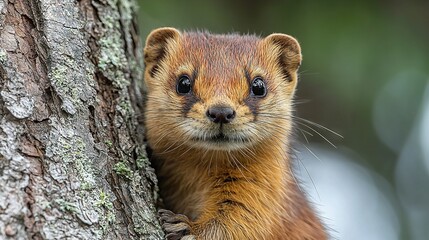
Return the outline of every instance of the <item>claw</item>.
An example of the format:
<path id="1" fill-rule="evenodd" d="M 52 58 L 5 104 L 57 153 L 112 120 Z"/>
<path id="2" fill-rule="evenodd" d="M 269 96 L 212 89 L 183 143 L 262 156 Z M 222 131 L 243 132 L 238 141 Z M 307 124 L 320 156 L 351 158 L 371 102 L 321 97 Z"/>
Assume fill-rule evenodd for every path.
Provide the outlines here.
<path id="1" fill-rule="evenodd" d="M 194 235 L 185 235 L 187 236 L 183 236 L 180 240 L 196 240 L 196 236 Z"/>
<path id="2" fill-rule="evenodd" d="M 189 233 L 191 229 L 190 228 L 189 224 L 181 222 L 179 223 L 173 223 L 175 224 L 168 223 L 164 223 L 162 226 L 166 232 L 180 232 Z"/>
<path id="3" fill-rule="evenodd" d="M 158 212 L 160 221 L 162 225 L 162 227 L 166 233 L 166 240 L 194 240 L 197 238 L 193 235 L 189 235 L 191 232 L 191 225 L 188 217 L 182 214 L 176 214 L 169 210 L 161 209 Z"/>
<path id="4" fill-rule="evenodd" d="M 174 233 L 170 233 L 166 235 L 165 239 L 170 240 L 181 240 L 182 238 L 182 234 Z"/>
<path id="5" fill-rule="evenodd" d="M 170 215 L 174 215 L 174 213 L 172 211 L 164 209 L 159 209 L 158 212 L 158 214 L 163 215 L 167 214 Z"/>
<path id="6" fill-rule="evenodd" d="M 163 223 L 177 223 L 182 222 L 189 223 L 189 221 L 188 217 L 182 214 L 175 214 L 173 215 L 161 215 L 159 218 L 159 220 Z"/>

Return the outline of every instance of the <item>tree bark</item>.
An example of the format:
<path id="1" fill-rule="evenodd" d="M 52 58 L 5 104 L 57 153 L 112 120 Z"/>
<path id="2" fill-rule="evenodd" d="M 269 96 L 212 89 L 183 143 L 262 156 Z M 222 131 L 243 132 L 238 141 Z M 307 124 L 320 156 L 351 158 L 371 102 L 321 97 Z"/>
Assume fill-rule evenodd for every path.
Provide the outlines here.
<path id="1" fill-rule="evenodd" d="M 144 147 L 142 126 L 137 119 L 142 115 L 143 98 L 139 86 L 142 76 L 142 47 L 137 32 L 135 18 L 137 7 L 134 0 L 0 0 L 0 239 L 163 239 L 163 234 L 156 218 L 155 202 L 157 197 L 156 177 L 148 161 Z"/>

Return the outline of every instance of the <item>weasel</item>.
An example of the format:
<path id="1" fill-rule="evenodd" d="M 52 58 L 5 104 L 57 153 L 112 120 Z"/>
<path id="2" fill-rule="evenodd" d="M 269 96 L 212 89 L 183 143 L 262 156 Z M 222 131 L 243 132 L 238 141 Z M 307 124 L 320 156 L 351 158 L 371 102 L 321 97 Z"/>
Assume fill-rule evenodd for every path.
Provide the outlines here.
<path id="1" fill-rule="evenodd" d="M 160 193 L 167 210 L 160 210 L 160 217 L 167 239 L 237 240 L 252 239 L 315 239 L 320 240 L 327 239 L 326 231 L 296 183 L 291 168 L 290 140 L 293 124 L 292 120 L 293 98 L 297 83 L 297 72 L 302 59 L 300 46 L 294 38 L 288 35 L 276 33 L 263 38 L 249 35 L 217 35 L 204 32 L 182 32 L 173 28 L 160 28 L 151 32 L 147 38 L 144 51 L 145 71 L 145 84 L 147 88 L 147 99 L 145 113 L 146 138 L 152 153 L 151 158 L 159 180 Z"/>

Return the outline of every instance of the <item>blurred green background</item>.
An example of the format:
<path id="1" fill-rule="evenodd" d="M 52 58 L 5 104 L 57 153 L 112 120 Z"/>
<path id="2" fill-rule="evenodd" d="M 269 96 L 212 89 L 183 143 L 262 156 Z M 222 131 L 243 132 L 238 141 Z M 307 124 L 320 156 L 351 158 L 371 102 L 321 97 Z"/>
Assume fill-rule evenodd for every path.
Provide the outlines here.
<path id="1" fill-rule="evenodd" d="M 139 15 L 141 35 L 144 40 L 151 30 L 158 27 L 169 26 L 187 30 L 205 29 L 215 33 L 241 32 L 265 36 L 274 32 L 287 33 L 297 38 L 301 44 L 304 60 L 300 70 L 300 81 L 297 96 L 297 115 L 322 125 L 342 135 L 343 139 L 321 128 L 312 127 L 334 144 L 335 148 L 308 127 L 300 126 L 304 131 L 313 132 L 313 137 L 306 133 L 309 143 L 299 131 L 297 135 L 302 144 L 302 152 L 310 150 L 319 157 L 301 162 L 308 168 L 308 174 L 304 173 L 303 179 L 311 177 L 310 189 L 316 189 L 317 193 L 314 201 L 321 206 L 321 215 L 327 211 L 328 225 L 334 229 L 333 238 L 338 239 L 429 239 L 429 48 L 429 1 L 277 1 L 273 0 L 257 1 L 236 1 L 218 0 L 206 1 L 190 0 L 184 1 L 160 0 L 154 1 L 138 0 L 140 6 Z M 335 166 L 347 162 L 345 169 L 366 174 L 357 175 L 357 179 L 366 183 L 361 189 L 351 183 L 347 188 L 356 194 L 339 194 L 334 182 L 327 182 L 331 190 L 317 184 L 333 177 L 347 178 L 347 170 L 337 171 L 335 167 L 328 171 L 332 157 L 326 157 L 332 153 L 341 160 Z M 356 226 L 378 216 L 377 221 L 386 222 L 386 227 L 377 230 L 382 233 L 367 231 L 365 226 Z M 371 215 L 367 206 L 389 206 L 383 214 Z M 336 196 L 335 201 L 341 200 L 345 207 L 340 209 L 330 206 L 334 203 L 324 196 Z M 358 209 L 356 216 L 342 212 L 343 218 L 336 217 L 331 211 L 350 211 L 346 209 Z M 355 207 L 351 202 L 366 193 L 369 198 Z M 365 192 L 368 186 L 375 189 L 379 197 L 373 197 L 374 192 Z M 314 162 L 321 163 L 320 167 L 311 167 Z M 361 221 L 354 220 L 362 215 Z M 304 154 L 301 158 L 310 158 Z"/>

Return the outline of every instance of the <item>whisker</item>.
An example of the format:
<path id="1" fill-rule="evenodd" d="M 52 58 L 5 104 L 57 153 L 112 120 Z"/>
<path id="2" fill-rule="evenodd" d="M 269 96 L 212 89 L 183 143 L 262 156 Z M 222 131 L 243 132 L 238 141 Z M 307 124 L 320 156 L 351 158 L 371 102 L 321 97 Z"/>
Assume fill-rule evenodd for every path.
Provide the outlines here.
<path id="1" fill-rule="evenodd" d="M 293 118 L 303 121 L 314 126 L 318 127 L 327 131 L 341 138 L 345 138 L 342 135 L 322 125 L 311 121 L 297 116 L 293 116 Z"/>
<path id="2" fill-rule="evenodd" d="M 317 159 L 321 162 L 323 161 L 308 147 L 304 144 L 304 147 Z"/>
<path id="3" fill-rule="evenodd" d="M 299 162 L 303 167 L 305 170 L 305 171 L 309 178 L 313 186 L 313 187 L 315 190 L 320 201 L 320 195 L 317 189 L 313 179 L 312 178 L 308 171 L 308 170 L 305 165 L 301 160 L 300 158 L 297 158 Z M 307 146 L 306 148 L 308 149 Z"/>
<path id="4" fill-rule="evenodd" d="M 298 129 L 302 134 L 302 135 L 305 139 L 307 143 L 308 145 L 309 143 L 309 142 L 306 136 L 303 131 L 304 130 Z"/>
<path id="5" fill-rule="evenodd" d="M 320 133 L 316 130 L 308 125 L 301 122 L 297 122 L 297 123 L 306 127 L 310 129 L 322 138 L 332 146 L 335 148 L 337 148 L 336 145 L 335 145 Z"/>

